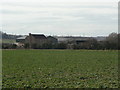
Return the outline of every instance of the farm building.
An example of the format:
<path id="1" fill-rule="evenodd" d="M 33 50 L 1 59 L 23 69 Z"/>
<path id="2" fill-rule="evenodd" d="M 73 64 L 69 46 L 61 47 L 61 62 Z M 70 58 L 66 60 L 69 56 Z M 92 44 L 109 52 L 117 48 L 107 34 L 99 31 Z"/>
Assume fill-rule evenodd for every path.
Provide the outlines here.
<path id="1" fill-rule="evenodd" d="M 44 34 L 33 34 L 29 33 L 29 36 L 20 37 L 16 39 L 16 42 L 20 44 L 21 43 L 28 44 L 30 49 L 31 48 L 34 46 L 34 47 L 38 47 L 46 43 L 57 43 L 57 39 L 51 36 L 46 37 Z"/>
<path id="2" fill-rule="evenodd" d="M 67 43 L 74 43 L 78 44 L 87 42 L 94 39 L 98 41 L 98 42 L 101 41 L 105 41 L 106 39 L 106 37 L 82 37 L 78 36 L 77 38 L 77 36 L 75 37 L 71 36 L 69 37 L 65 36 L 67 37 L 55 37 L 57 38 L 59 43 L 64 43 L 62 42 Z"/>
<path id="3" fill-rule="evenodd" d="M 68 48 L 73 48 L 74 45 L 79 45 L 79 47 L 88 46 L 90 46 L 94 43 L 98 41 L 99 42 L 106 40 L 105 39 L 105 37 L 85 37 L 75 36 L 77 37 L 73 36 L 63 36 L 65 37 L 58 36 L 60 37 L 56 36 L 55 37 L 51 36 L 46 36 L 43 34 L 31 34 L 30 32 L 28 36 L 26 36 L 17 38 L 16 41 L 18 44 L 18 46 L 25 46 L 25 48 L 36 48 L 34 49 L 43 48 L 50 48 L 50 44 L 51 46 L 51 47 L 58 44 L 62 43 L 66 44 Z"/>
<path id="4" fill-rule="evenodd" d="M 64 43 L 62 42 L 67 43 L 73 43 L 77 44 L 86 42 L 90 40 L 91 39 L 93 38 L 89 37 L 74 37 L 70 36 L 72 37 L 57 37 L 59 43 Z"/>
<path id="5" fill-rule="evenodd" d="M 29 33 L 29 36 L 26 37 L 25 42 L 25 43 L 30 45 L 30 48 L 32 48 L 32 46 L 36 46 L 36 47 L 41 45 L 45 43 L 47 43 L 47 39 L 45 35 L 41 34 L 33 34 Z"/>
<path id="6" fill-rule="evenodd" d="M 24 37 L 20 37 L 16 39 L 16 42 L 23 43 L 25 43 L 25 38 L 28 36 L 22 36 Z"/>
<path id="7" fill-rule="evenodd" d="M 47 37 L 48 43 L 53 43 L 54 44 L 58 43 L 58 42 L 57 38 L 50 36 Z"/>
<path id="8" fill-rule="evenodd" d="M 66 37 L 68 36 L 64 37 L 57 37 L 58 41 L 58 43 L 66 43 L 67 45 L 68 50 L 69 49 L 73 49 L 74 47 L 77 48 L 81 48 L 79 49 L 86 48 L 90 48 L 94 46 L 92 45 L 98 41 L 99 42 L 106 40 L 105 39 L 105 37 L 101 37 L 103 38 L 99 37 L 100 38 L 95 37 L 87 37 L 73 36 Z"/>

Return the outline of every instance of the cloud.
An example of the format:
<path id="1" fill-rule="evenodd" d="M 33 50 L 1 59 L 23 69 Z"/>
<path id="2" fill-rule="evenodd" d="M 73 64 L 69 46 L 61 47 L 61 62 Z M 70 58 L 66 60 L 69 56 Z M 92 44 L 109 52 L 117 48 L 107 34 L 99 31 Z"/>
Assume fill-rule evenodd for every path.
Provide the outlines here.
<path id="1" fill-rule="evenodd" d="M 3 29 L 7 31 L 8 32 L 13 32 L 17 34 L 26 34 L 30 32 L 42 33 L 49 34 L 49 33 L 54 34 L 64 35 L 66 34 L 75 35 L 79 33 L 84 33 L 94 35 L 97 35 L 99 31 L 99 33 L 105 32 L 106 35 L 112 31 L 117 31 L 117 27 L 116 29 L 117 23 L 117 3 L 109 3 L 100 2 L 102 3 L 93 2 L 95 3 L 87 2 L 89 3 L 63 2 L 40 2 L 42 1 L 32 2 L 30 0 L 29 4 L 27 0 L 18 3 L 17 1 L 11 0 L 14 2 L 6 2 L 4 1 L 2 5 L 2 9 L 0 9 L 0 15 L 2 15 L 3 19 Z"/>

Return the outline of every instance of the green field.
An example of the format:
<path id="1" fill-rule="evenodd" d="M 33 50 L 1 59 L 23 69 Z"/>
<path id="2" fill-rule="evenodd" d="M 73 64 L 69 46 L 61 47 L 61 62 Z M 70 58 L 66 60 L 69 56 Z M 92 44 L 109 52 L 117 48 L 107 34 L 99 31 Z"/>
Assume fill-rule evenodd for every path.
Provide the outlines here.
<path id="1" fill-rule="evenodd" d="M 116 51 L 105 51 L 99 50 L 101 51 L 93 50 L 3 50 L 3 88 L 117 88 L 118 86 L 118 52 Z"/>
<path id="2" fill-rule="evenodd" d="M 0 43 L 14 43 L 17 42 L 13 39 L 0 39 Z"/>

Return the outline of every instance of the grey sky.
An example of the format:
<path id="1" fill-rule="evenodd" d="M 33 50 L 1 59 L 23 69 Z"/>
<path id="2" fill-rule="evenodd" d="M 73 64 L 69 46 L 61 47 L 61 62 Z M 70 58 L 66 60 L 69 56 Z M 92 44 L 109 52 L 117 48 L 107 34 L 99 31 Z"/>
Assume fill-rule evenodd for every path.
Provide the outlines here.
<path id="1" fill-rule="evenodd" d="M 6 1 L 8 0 L 3 0 L 1 4 L 2 6 L 2 8 L 0 10 L 0 16 L 2 16 L 2 21 L 1 23 L 2 31 L 9 33 L 16 34 L 27 34 L 31 32 L 32 33 L 43 33 L 47 35 L 79 35 L 94 36 L 98 36 L 103 35 L 101 36 L 107 35 L 112 32 L 118 32 L 118 4 L 117 0 L 102 0 L 98 2 L 98 0 L 95 1 L 95 0 L 85 0 L 84 2 L 81 0 L 56 0 L 19 0 L 21 1 L 16 0 L 12 0 Z"/>

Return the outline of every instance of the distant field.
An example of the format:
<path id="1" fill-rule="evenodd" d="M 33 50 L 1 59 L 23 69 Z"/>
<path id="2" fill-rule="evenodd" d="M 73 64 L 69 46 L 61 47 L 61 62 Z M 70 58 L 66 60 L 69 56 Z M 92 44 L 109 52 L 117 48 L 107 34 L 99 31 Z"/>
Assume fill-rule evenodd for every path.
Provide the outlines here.
<path id="1" fill-rule="evenodd" d="M 3 50 L 3 88 L 51 88 L 100 88 L 117 88 L 118 86 L 118 55 L 117 51 L 107 51 L 81 50 Z"/>
<path id="2" fill-rule="evenodd" d="M 0 38 L 0 43 L 14 43 L 17 42 L 13 39 L 3 39 L 1 40 Z"/>

